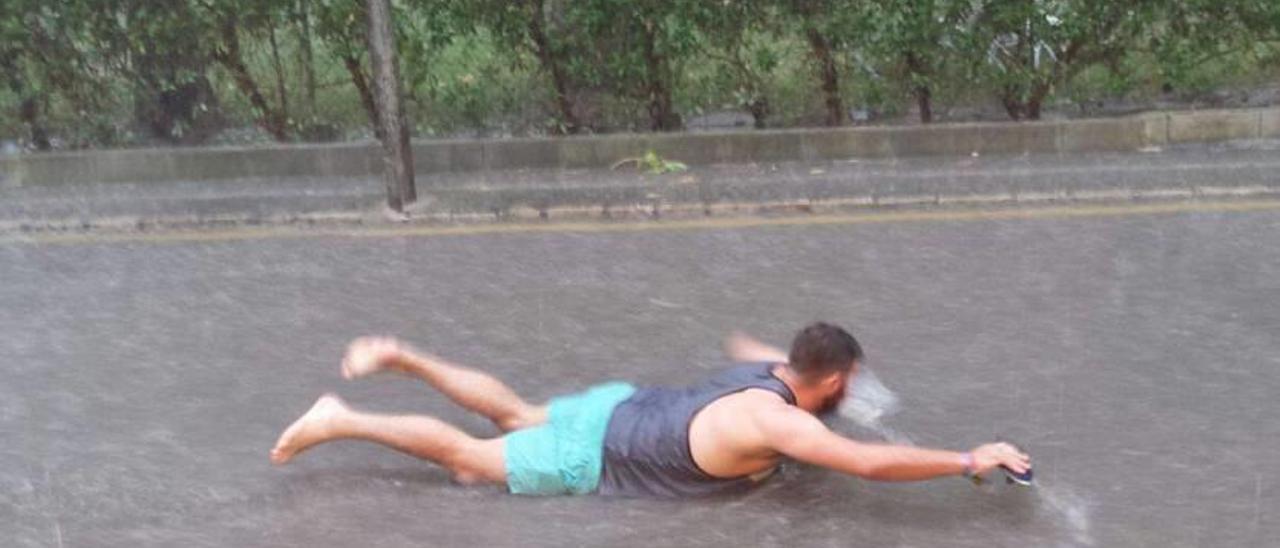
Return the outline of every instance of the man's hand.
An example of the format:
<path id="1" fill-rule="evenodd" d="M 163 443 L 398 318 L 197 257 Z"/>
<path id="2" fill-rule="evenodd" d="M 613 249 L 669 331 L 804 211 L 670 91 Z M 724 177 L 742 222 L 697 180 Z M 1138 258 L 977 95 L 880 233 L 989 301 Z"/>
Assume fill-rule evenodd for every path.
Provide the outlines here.
<path id="1" fill-rule="evenodd" d="M 984 474 L 1002 465 L 1019 474 L 1024 474 L 1030 467 L 1030 457 L 1009 443 L 993 443 L 980 446 L 969 452 L 972 457 L 972 468 L 971 473 L 978 475 Z"/>

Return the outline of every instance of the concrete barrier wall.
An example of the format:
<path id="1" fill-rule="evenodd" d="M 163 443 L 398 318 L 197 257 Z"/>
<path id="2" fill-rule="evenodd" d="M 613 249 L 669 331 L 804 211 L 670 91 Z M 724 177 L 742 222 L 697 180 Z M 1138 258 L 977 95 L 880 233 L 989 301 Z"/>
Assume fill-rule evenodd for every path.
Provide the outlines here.
<path id="1" fill-rule="evenodd" d="M 515 169 L 602 168 L 653 149 L 662 157 L 695 165 L 708 164 L 981 154 L 1067 153 L 1098 151 L 1124 151 L 1177 143 L 1280 137 L 1280 108 L 1149 113 L 1122 118 L 1016 123 L 945 124 L 922 126 L 806 129 L 491 140 L 432 140 L 413 144 L 417 174 Z M 22 155 L 0 158 L 0 186 L 98 182 L 132 182 L 287 177 L 371 177 L 380 172 L 380 153 L 375 143 L 206 148 L 141 149 Z"/>

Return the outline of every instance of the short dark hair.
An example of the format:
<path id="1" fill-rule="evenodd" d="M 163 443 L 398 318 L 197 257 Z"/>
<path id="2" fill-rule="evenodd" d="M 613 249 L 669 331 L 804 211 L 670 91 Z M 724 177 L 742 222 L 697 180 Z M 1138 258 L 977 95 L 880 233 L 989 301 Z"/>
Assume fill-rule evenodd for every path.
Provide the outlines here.
<path id="1" fill-rule="evenodd" d="M 854 362 L 862 360 L 864 355 L 861 347 L 855 338 L 841 327 L 823 322 L 815 322 L 805 327 L 798 332 L 793 340 L 789 355 L 789 367 L 806 379 L 814 380 L 832 373 L 851 371 Z"/>

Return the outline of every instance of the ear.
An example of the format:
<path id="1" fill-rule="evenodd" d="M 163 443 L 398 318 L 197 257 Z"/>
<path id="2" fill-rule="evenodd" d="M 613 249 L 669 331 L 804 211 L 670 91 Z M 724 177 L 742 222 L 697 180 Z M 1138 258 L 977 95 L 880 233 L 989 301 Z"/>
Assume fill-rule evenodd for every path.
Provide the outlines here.
<path id="1" fill-rule="evenodd" d="M 820 386 L 827 391 L 835 391 L 841 388 L 843 374 L 839 372 L 833 372 L 819 379 L 819 386 Z"/>

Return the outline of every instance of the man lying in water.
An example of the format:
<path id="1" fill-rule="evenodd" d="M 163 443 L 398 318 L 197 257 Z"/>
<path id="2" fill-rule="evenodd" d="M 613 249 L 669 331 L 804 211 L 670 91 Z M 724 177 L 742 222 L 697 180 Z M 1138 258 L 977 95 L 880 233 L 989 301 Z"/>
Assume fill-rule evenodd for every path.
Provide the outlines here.
<path id="1" fill-rule="evenodd" d="M 787 458 L 878 481 L 915 481 L 955 475 L 980 475 L 1002 465 L 1020 475 L 1030 467 L 1029 457 L 1007 443 L 992 443 L 963 452 L 859 442 L 832 432 L 817 417 L 838 407 L 864 353 L 856 340 L 841 327 L 817 322 L 798 332 L 788 353 L 738 334 L 726 340 L 727 354 L 740 364 L 693 386 L 637 388 L 625 383 L 608 383 L 537 406 L 529 404 L 503 383 L 488 375 L 412 349 L 391 338 L 360 338 L 351 343 L 342 362 L 342 376 L 352 379 L 383 371 L 395 371 L 423 380 L 465 408 L 489 418 L 505 435 L 481 440 L 429 416 L 391 416 L 357 411 L 332 394 L 323 395 L 304 415 L 286 429 L 271 452 L 271 461 L 282 465 L 307 448 L 330 441 L 346 439 L 368 440 L 449 468 L 458 482 L 504 484 L 512 493 L 533 495 L 586 494 L 674 497 L 698 496 L 746 490 L 764 479 Z"/>

